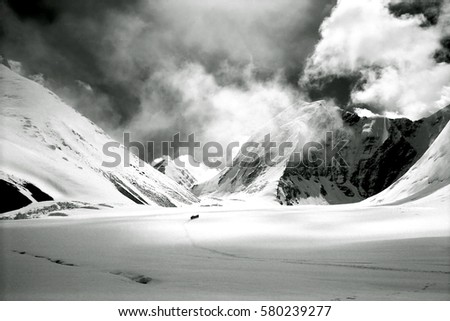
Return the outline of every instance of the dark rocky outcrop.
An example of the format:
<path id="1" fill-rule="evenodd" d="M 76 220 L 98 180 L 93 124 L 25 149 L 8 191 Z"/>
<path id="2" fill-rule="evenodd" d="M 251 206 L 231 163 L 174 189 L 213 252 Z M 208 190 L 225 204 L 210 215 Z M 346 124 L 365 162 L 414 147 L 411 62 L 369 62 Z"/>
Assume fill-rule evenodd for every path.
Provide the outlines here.
<path id="1" fill-rule="evenodd" d="M 28 182 L 22 181 L 15 184 L 2 179 L 0 179 L 0 193 L 2 200 L 0 203 L 0 213 L 3 213 L 21 208 L 30 204 L 34 201 L 50 201 L 54 199 L 51 196 L 47 194 L 34 185 Z"/>

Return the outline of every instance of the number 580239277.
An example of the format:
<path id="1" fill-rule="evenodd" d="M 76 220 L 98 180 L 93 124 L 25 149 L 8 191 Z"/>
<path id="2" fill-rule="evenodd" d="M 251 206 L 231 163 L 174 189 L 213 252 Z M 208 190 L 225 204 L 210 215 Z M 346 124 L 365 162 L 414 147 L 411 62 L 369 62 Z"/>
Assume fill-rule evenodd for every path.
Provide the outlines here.
<path id="1" fill-rule="evenodd" d="M 260 316 L 306 316 L 312 316 L 310 317 L 319 316 L 328 316 L 332 306 L 261 306 L 261 311 Z"/>

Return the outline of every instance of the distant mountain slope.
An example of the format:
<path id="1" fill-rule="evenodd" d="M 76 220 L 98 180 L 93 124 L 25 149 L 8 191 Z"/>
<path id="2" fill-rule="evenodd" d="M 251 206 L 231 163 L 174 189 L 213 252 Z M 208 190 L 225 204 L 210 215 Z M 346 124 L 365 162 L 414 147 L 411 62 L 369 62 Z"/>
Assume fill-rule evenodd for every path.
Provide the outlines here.
<path id="1" fill-rule="evenodd" d="M 160 158 L 156 159 L 152 162 L 152 166 L 159 171 L 172 179 L 182 186 L 189 190 L 196 185 L 205 181 L 213 177 L 219 173 L 219 169 L 211 168 L 202 163 L 198 162 L 190 155 L 181 155 L 175 160 L 168 156 L 163 156 Z"/>
<path id="2" fill-rule="evenodd" d="M 131 202 L 164 206 L 176 206 L 199 201 L 195 196 L 149 165 L 145 163 L 143 167 L 139 167 L 139 158 L 130 154 L 130 167 L 125 167 L 122 162 L 119 166 L 112 168 L 102 167 L 102 160 L 111 161 L 103 155 L 102 148 L 105 143 L 113 141 L 107 134 L 93 123 L 60 100 L 56 95 L 44 87 L 15 73 L 4 66 L 0 64 L 0 105 L 1 109 L 0 120 L 2 127 L 0 131 L 0 189 L 2 197 L 2 212 L 26 205 L 31 202 L 43 200 L 73 200 L 91 202 L 107 202 L 127 203 Z M 124 153 L 130 153 L 122 147 L 118 148 L 111 148 L 123 157 Z"/>
<path id="3" fill-rule="evenodd" d="M 173 159 L 169 156 L 164 156 L 154 160 L 151 165 L 156 169 L 162 173 L 169 177 L 182 186 L 189 190 L 198 182 L 193 175 L 185 168 L 176 165 Z"/>
<path id="4" fill-rule="evenodd" d="M 432 194 L 444 188 L 448 189 L 450 182 L 450 173 L 449 169 L 450 159 L 450 124 L 449 122 L 430 147 L 414 165 L 399 179 L 396 182 L 380 193 L 366 200 L 367 203 L 378 204 L 403 203 L 409 201 L 417 200 Z M 445 196 L 448 198 L 448 194 Z"/>
<path id="5" fill-rule="evenodd" d="M 347 140 L 348 144 L 340 152 L 348 166 L 340 166 L 336 163 L 332 166 L 323 166 L 313 167 L 299 160 L 291 157 L 293 148 L 284 157 L 278 157 L 275 166 L 267 166 L 260 161 L 264 155 L 264 149 L 260 146 L 254 150 L 258 156 L 251 168 L 244 168 L 238 165 L 225 169 L 213 179 L 200 185 L 194 189 L 195 194 L 226 195 L 241 194 L 266 197 L 285 205 L 302 204 L 336 204 L 357 202 L 379 193 L 400 177 L 422 156 L 450 119 L 450 105 L 431 116 L 417 121 L 412 121 L 403 118 L 391 119 L 384 117 L 360 117 L 353 113 L 342 111 L 327 113 L 323 110 L 327 108 L 323 102 L 316 102 L 296 109 L 292 109 L 279 116 L 278 125 L 265 128 L 248 141 L 262 142 L 263 133 L 271 133 L 273 141 L 279 142 L 288 141 L 301 145 L 307 136 L 306 130 L 316 132 L 308 136 L 315 142 L 318 138 L 324 146 L 332 144 L 324 140 L 325 132 L 332 130 L 335 144 L 341 140 Z M 311 155 L 315 158 L 325 159 L 324 149 L 313 151 Z M 239 153 L 236 160 L 244 157 Z"/>

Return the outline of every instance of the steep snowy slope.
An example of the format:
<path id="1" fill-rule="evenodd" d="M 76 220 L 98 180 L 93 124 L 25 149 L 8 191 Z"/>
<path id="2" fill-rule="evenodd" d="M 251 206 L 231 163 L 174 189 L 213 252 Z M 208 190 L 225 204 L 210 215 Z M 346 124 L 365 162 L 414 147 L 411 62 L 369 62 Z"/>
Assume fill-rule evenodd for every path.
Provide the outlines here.
<path id="1" fill-rule="evenodd" d="M 125 167 L 122 161 L 118 167 L 110 168 L 102 166 L 102 161 L 112 161 L 102 153 L 103 144 L 114 141 L 94 124 L 64 103 L 52 92 L 40 85 L 15 73 L 4 66 L 0 64 L 0 86 L 1 90 L 0 101 L 1 111 L 0 120 L 1 124 L 0 139 L 0 186 L 3 198 L 1 210 L 3 212 L 26 205 L 31 202 L 53 199 L 58 200 L 73 200 L 91 202 L 107 202 L 152 204 L 164 206 L 174 206 L 196 202 L 198 198 L 147 164 L 140 167 L 138 158 L 131 154 L 129 167 Z M 122 156 L 130 153 L 122 147 L 109 149 Z"/>
<path id="2" fill-rule="evenodd" d="M 448 187 L 450 183 L 450 173 L 449 169 L 450 159 L 450 122 L 444 129 L 430 147 L 416 163 L 402 177 L 389 187 L 380 193 L 366 200 L 366 202 L 374 204 L 404 203 L 410 201 L 422 198 L 444 189 L 448 191 Z M 448 194 L 445 196 L 448 198 Z"/>

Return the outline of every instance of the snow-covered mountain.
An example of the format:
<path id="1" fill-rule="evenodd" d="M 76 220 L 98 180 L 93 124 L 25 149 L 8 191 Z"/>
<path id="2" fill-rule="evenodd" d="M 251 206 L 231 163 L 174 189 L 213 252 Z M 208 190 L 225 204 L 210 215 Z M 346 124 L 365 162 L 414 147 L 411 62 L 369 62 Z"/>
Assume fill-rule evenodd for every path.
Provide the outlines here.
<path id="1" fill-rule="evenodd" d="M 360 117 L 356 114 L 346 111 L 332 109 L 323 102 L 316 102 L 291 109 L 278 116 L 275 122 L 249 140 L 255 142 L 262 142 L 263 133 L 271 133 L 273 142 L 289 141 L 299 146 L 309 141 L 321 141 L 323 145 L 335 144 L 341 140 L 347 140 L 347 144 L 340 152 L 347 165 L 319 166 L 313 167 L 292 156 L 297 149 L 291 149 L 284 157 L 278 157 L 275 166 L 267 166 L 260 161 L 264 154 L 264 149 L 261 145 L 253 150 L 258 156 L 251 167 L 245 168 L 238 165 L 227 168 L 213 179 L 193 189 L 196 194 L 206 194 L 219 196 L 244 194 L 277 200 L 281 204 L 336 204 L 357 202 L 381 192 L 399 178 L 422 156 L 450 119 L 450 105 L 431 116 L 417 121 L 412 121 L 404 118 L 394 119 L 383 117 Z M 312 151 L 313 158 L 325 159 L 325 149 Z M 333 131 L 334 142 L 324 141 L 326 131 Z M 244 156 L 240 153 L 235 159 L 239 161 Z"/>
<path id="2" fill-rule="evenodd" d="M 182 186 L 189 190 L 198 184 L 210 179 L 219 173 L 218 169 L 209 167 L 204 164 L 197 161 L 190 155 L 181 155 L 175 160 L 166 155 L 154 160 L 151 164 L 152 166 L 172 179 Z"/>
<path id="3" fill-rule="evenodd" d="M 58 98 L 54 93 L 37 83 L 23 77 L 10 70 L 5 65 L 0 65 L 1 111 L 0 119 L 2 127 L 0 133 L 0 185 L 2 197 L 1 212 L 12 210 L 36 201 L 55 200 L 60 201 L 71 200 L 91 202 L 138 203 L 165 206 L 176 206 L 198 202 L 198 198 L 181 186 L 145 163 L 139 166 L 139 159 L 122 146 L 108 149 L 124 157 L 124 153 L 130 154 L 130 166 L 124 166 L 123 160 L 119 166 L 111 168 L 102 166 L 102 161 L 112 161 L 104 155 L 102 149 L 104 144 L 113 141 L 104 131 Z"/>
<path id="4" fill-rule="evenodd" d="M 449 122 L 430 147 L 414 165 L 399 179 L 393 184 L 378 194 L 364 201 L 373 204 L 398 204 L 423 198 L 434 193 L 439 193 L 446 201 L 449 195 L 450 179 L 449 163 L 450 165 L 450 124 Z"/>
<path id="5" fill-rule="evenodd" d="M 389 186 L 399 178 L 422 156 L 450 119 L 450 105 L 429 117 L 416 121 L 412 121 L 404 118 L 392 119 L 381 117 L 361 117 L 349 112 L 342 112 L 343 127 L 334 132 L 336 138 L 349 140 L 347 144 L 340 153 L 349 166 L 338 166 L 310 168 L 300 163 L 289 166 L 282 175 L 278 188 L 278 198 L 282 204 L 293 204 L 300 203 L 311 196 L 323 198 L 328 204 L 356 202 L 377 194 Z M 319 151 L 319 156 L 324 157 L 323 152 Z"/>
<path id="6" fill-rule="evenodd" d="M 193 175 L 186 169 L 180 166 L 177 166 L 174 160 L 169 156 L 163 156 L 156 159 L 150 164 L 157 170 L 169 177 L 180 185 L 184 187 L 189 190 L 195 185 L 197 184 L 197 181 Z"/>
<path id="7" fill-rule="evenodd" d="M 257 146 L 248 146 L 246 156 L 240 151 L 233 161 L 232 166 L 227 167 L 220 173 L 210 180 L 198 185 L 194 189 L 195 195 L 208 194 L 220 196 L 242 194 L 243 198 L 249 195 L 275 200 L 280 179 L 285 171 L 292 153 L 296 151 L 305 143 L 317 139 L 323 133 L 336 130 L 343 125 L 337 114 L 338 110 L 334 107 L 330 107 L 323 100 L 313 103 L 303 103 L 295 107 L 288 108 L 274 118 L 249 138 L 248 142 L 261 144 Z M 270 151 L 262 147 L 261 143 L 265 141 L 265 137 L 270 133 L 270 141 L 276 143 L 276 148 L 271 148 Z M 286 142 L 290 142 L 293 146 L 286 146 L 282 149 L 277 148 Z M 251 153 L 254 156 L 248 157 Z"/>

